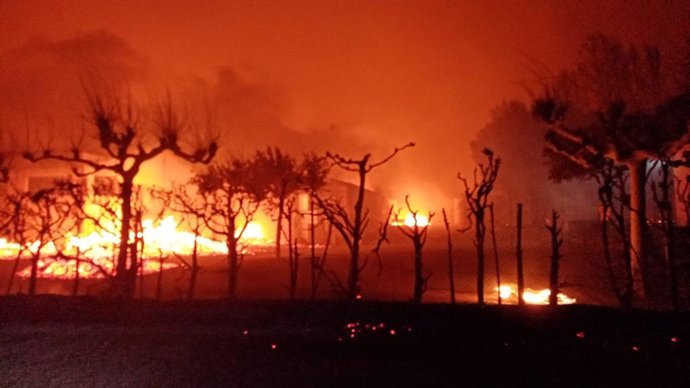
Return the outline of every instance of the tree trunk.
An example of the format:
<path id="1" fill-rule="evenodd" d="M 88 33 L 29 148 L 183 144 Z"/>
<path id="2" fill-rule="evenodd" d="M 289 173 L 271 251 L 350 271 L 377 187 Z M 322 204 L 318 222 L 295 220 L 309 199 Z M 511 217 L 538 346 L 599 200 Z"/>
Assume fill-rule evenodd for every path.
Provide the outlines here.
<path id="1" fill-rule="evenodd" d="M 650 295 L 652 288 L 647 255 L 647 242 L 646 199 L 646 170 L 647 162 L 645 158 L 643 160 L 631 162 L 628 166 L 630 174 L 630 186 L 631 196 L 630 205 L 631 209 L 630 214 L 630 241 L 631 257 L 636 259 L 633 262 L 633 271 L 641 273 L 643 284 L 643 295 Z"/>
<path id="2" fill-rule="evenodd" d="M 289 296 L 292 300 L 296 295 L 297 282 L 298 274 L 298 263 L 293 244 L 293 232 L 292 217 L 291 213 L 285 216 L 286 220 L 288 223 L 288 250 L 289 258 L 288 256 L 289 272 Z"/>
<path id="3" fill-rule="evenodd" d="M 477 303 L 480 305 L 484 305 L 484 281 L 485 259 L 484 249 L 485 235 L 485 230 L 483 209 L 480 209 L 480 213 L 477 213 L 476 220 L 475 231 L 477 255 Z"/>
<path id="4" fill-rule="evenodd" d="M 413 296 L 413 303 L 421 303 L 425 287 L 425 281 L 423 273 L 422 243 L 421 243 L 419 234 L 414 237 L 414 258 L 415 278 Z"/>
<path id="5" fill-rule="evenodd" d="M 365 158 L 360 162 L 359 169 L 359 187 L 357 200 L 355 204 L 354 226 L 354 230 L 352 234 L 352 245 L 350 266 L 349 270 L 347 294 L 349 299 L 356 300 L 359 293 L 359 281 L 360 269 L 359 265 L 360 247 L 362 228 L 362 215 L 364 202 L 366 173 L 366 164 L 369 158 Z"/>
<path id="6" fill-rule="evenodd" d="M 13 264 L 12 270 L 10 276 L 6 293 L 8 295 L 10 294 L 14 283 L 14 278 L 15 280 L 17 270 L 20 262 L 22 253 L 23 253 L 23 249 L 20 248 L 18 251 Z"/>
<path id="7" fill-rule="evenodd" d="M 550 291 L 549 298 L 549 306 L 557 306 L 558 302 L 559 284 L 559 267 L 561 255 L 560 254 L 560 247 L 562 243 L 559 236 L 560 232 L 558 225 L 558 213 L 553 209 L 552 214 L 551 226 L 549 228 L 551 239 L 552 250 L 550 268 L 549 287 Z"/>
<path id="8" fill-rule="evenodd" d="M 78 295 L 79 291 L 80 283 L 80 265 L 81 261 L 80 256 L 80 252 L 78 248 L 75 258 L 75 274 L 72 291 L 72 295 L 73 297 Z"/>
<path id="9" fill-rule="evenodd" d="M 231 301 L 237 298 L 237 288 L 239 264 L 238 241 L 239 237 L 235 237 L 236 229 L 236 217 L 230 215 L 227 221 L 227 227 L 226 244 L 228 251 L 227 255 L 228 267 L 228 297 Z M 228 203 L 228 214 L 232 214 L 229 201 Z"/>
<path id="10" fill-rule="evenodd" d="M 676 259 L 675 248 L 675 230 L 673 208 L 671 204 L 671 187 L 672 189 L 670 166 L 668 162 L 662 161 L 661 166 L 662 180 L 659 184 L 660 198 L 655 197 L 662 217 L 663 227 L 665 234 L 665 255 L 669 278 L 672 308 L 676 311 L 680 310 L 679 300 L 678 283 Z"/>
<path id="11" fill-rule="evenodd" d="M 309 205 L 310 227 L 310 254 L 311 272 L 311 299 L 314 299 L 316 297 L 317 287 L 317 274 L 318 268 L 315 247 L 315 213 L 314 202 L 313 198 L 314 194 L 312 193 L 309 198 Z"/>
<path id="12" fill-rule="evenodd" d="M 31 263 L 31 269 L 29 281 L 29 296 L 36 296 L 37 280 L 38 263 L 40 259 L 40 251 L 41 247 L 39 247 L 37 253 L 32 254 Z"/>
<path id="13" fill-rule="evenodd" d="M 500 265 L 495 230 L 494 205 L 493 203 L 489 205 L 491 234 L 494 255 L 497 290 L 497 301 L 498 305 L 502 305 L 502 299 L 500 290 L 501 286 Z"/>
<path id="14" fill-rule="evenodd" d="M 161 252 L 158 259 L 159 269 L 159 270 L 157 278 L 156 295 L 156 301 L 160 301 L 162 296 L 162 292 L 163 270 L 163 257 Z"/>
<path id="15" fill-rule="evenodd" d="M 275 245 L 276 253 L 276 258 L 281 260 L 282 254 L 281 250 L 282 234 L 282 222 L 284 214 L 285 199 L 284 188 L 281 188 L 281 192 L 279 197 L 278 206 L 278 215 L 276 223 L 276 247 Z"/>
<path id="16" fill-rule="evenodd" d="M 128 262 L 130 244 L 129 240 L 132 218 L 132 207 L 133 181 L 127 177 L 123 177 L 121 197 L 122 201 L 121 218 L 121 225 L 119 247 L 118 255 L 116 263 L 116 271 L 113 280 L 112 288 L 113 296 L 120 298 L 124 298 L 131 299 L 134 287 L 128 283 L 130 279 L 127 266 Z"/>
<path id="17" fill-rule="evenodd" d="M 187 292 L 187 299 L 193 299 L 195 294 L 196 285 L 198 272 L 199 271 L 198 262 L 198 249 L 199 227 L 199 220 L 197 220 L 195 231 L 194 241 L 193 246 L 191 259 L 192 261 L 190 272 L 190 277 L 189 284 Z"/>

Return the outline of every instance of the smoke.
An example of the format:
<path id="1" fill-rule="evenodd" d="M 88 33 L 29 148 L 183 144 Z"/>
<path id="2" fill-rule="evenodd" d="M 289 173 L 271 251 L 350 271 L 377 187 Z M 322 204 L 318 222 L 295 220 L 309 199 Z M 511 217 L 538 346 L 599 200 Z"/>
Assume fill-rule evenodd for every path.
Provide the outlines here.
<path id="1" fill-rule="evenodd" d="M 631 41 L 673 45 L 682 40 L 690 14 L 690 5 L 685 1 L 550 2 L 338 2 L 306 1 L 282 3 L 244 2 L 189 2 L 178 0 L 135 2 L 90 2 L 68 0 L 57 2 L 0 2 L 0 123 L 5 127 L 24 128 L 26 120 L 50 133 L 67 127 L 56 123 L 77 118 L 84 112 L 79 74 L 92 69 L 128 80 L 145 100 L 169 88 L 194 117 L 204 116 L 207 109 L 215 115 L 226 151 L 242 156 L 264 146 L 279 146 L 292 153 L 327 150 L 355 157 L 371 152 L 374 159 L 384 157 L 395 147 L 413 140 L 417 145 L 371 175 L 371 187 L 388 192 L 400 202 L 406 193 L 422 202 L 435 202 L 458 193 L 457 171 L 470 172 L 473 164 L 469 143 L 488 120 L 491 109 L 498 101 L 524 96 L 520 82 L 529 76 L 525 58 L 533 58 L 554 71 L 573 62 L 581 40 L 595 29 Z"/>

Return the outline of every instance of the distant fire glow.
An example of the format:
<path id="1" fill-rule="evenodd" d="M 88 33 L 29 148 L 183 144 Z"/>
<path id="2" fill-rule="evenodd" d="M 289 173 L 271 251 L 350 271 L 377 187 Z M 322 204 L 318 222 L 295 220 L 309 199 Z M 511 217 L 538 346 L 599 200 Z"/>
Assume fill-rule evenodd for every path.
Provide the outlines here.
<path id="1" fill-rule="evenodd" d="M 549 303 L 549 297 L 551 293 L 549 289 L 536 290 L 530 289 L 525 289 L 523 296 L 524 301 L 528 304 L 545 305 Z M 517 303 L 518 293 L 517 288 L 511 285 L 503 285 L 496 291 L 500 294 L 501 298 L 504 302 Z M 576 299 L 568 296 L 563 293 L 558 293 L 557 298 L 557 302 L 559 305 L 572 304 L 576 303 Z"/>

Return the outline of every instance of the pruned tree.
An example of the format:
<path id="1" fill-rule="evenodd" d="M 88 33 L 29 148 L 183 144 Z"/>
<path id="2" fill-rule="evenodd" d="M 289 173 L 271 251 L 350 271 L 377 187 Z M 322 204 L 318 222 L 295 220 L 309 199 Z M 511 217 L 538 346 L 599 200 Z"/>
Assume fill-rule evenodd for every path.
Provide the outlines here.
<path id="1" fill-rule="evenodd" d="M 253 219 L 260 206 L 265 194 L 265 187 L 257 176 L 255 165 L 252 161 L 236 159 L 231 161 L 210 166 L 206 171 L 197 174 L 193 179 L 202 200 L 204 212 L 204 223 L 209 230 L 221 236 L 225 239 L 227 249 L 228 277 L 228 297 L 234 300 L 237 296 L 238 274 L 244 258 L 244 249 L 240 241 L 249 224 Z"/>
<path id="2" fill-rule="evenodd" d="M 551 240 L 551 249 L 550 266 L 549 287 L 550 291 L 549 298 L 549 306 L 555 306 L 558 304 L 559 284 L 559 275 L 561 254 L 560 249 L 564 243 L 561 234 L 562 230 L 558 224 L 560 216 L 555 210 L 552 210 L 552 215 L 549 223 L 548 221 L 546 227 L 549 232 Z"/>
<path id="3" fill-rule="evenodd" d="M 324 157 L 312 153 L 310 154 L 305 154 L 300 167 L 300 184 L 303 190 L 306 191 L 309 197 L 309 212 L 308 210 L 309 224 L 310 258 L 311 292 L 311 299 L 315 298 L 318 288 L 320 280 L 323 274 L 332 232 L 332 224 L 329 224 L 326 238 L 321 255 L 317 256 L 316 251 L 316 232 L 318 225 L 323 224 L 323 219 L 321 211 L 317 206 L 317 197 L 319 192 L 326 184 L 327 178 L 330 171 L 330 166 Z"/>
<path id="4" fill-rule="evenodd" d="M 62 212 L 69 222 L 68 226 L 63 226 L 61 233 L 70 233 L 78 237 L 82 235 L 83 228 L 88 219 L 85 213 L 85 209 L 88 196 L 88 190 L 83 180 L 63 179 L 55 182 L 56 187 L 59 191 L 61 195 L 60 201 L 62 202 L 61 208 Z M 74 263 L 74 276 L 72 290 L 72 296 L 76 296 L 80 293 L 81 277 L 81 271 L 83 263 L 87 261 L 84 256 L 88 249 L 79 244 L 69 243 L 74 246 L 57 251 L 58 257 Z"/>
<path id="5" fill-rule="evenodd" d="M 290 155 L 284 153 L 277 147 L 270 147 L 263 151 L 257 151 L 255 158 L 255 163 L 259 173 L 266 182 L 266 202 L 275 215 L 276 225 L 276 258 L 281 259 L 281 240 L 283 236 L 283 220 L 287 217 L 286 205 L 286 201 L 300 189 L 299 184 L 300 174 L 299 167 L 295 159 Z"/>
<path id="6" fill-rule="evenodd" d="M 189 277 L 188 286 L 185 295 L 187 299 L 193 299 L 196 292 L 198 275 L 201 270 L 199 263 L 199 257 L 200 251 L 199 240 L 203 233 L 205 228 L 205 213 L 204 202 L 199 192 L 192 192 L 189 187 L 194 183 L 190 181 L 190 185 L 175 185 L 169 190 L 157 190 L 153 191 L 153 196 L 161 201 L 163 207 L 182 216 L 182 222 L 185 223 L 194 235 L 194 240 L 192 244 L 192 249 L 188 258 L 176 252 L 173 253 L 175 257 L 189 273 Z"/>
<path id="7" fill-rule="evenodd" d="M 283 212 L 286 224 L 287 224 L 287 230 L 283 231 L 288 244 L 288 258 L 289 280 L 289 297 L 292 299 L 296 297 L 298 285 L 300 261 L 299 258 L 298 238 L 294 230 L 295 224 L 293 217 L 299 214 L 297 207 L 297 201 L 296 197 L 292 196 L 285 200 Z"/>
<path id="8" fill-rule="evenodd" d="M 66 232 L 71 229 L 69 217 L 73 204 L 67 200 L 59 186 L 38 190 L 34 192 L 22 192 L 18 191 L 7 196 L 10 207 L 11 220 L 8 225 L 12 236 L 20 245 L 12 276 L 16 275 L 17 263 L 24 253 L 28 254 L 30 266 L 28 293 L 31 297 L 37 293 L 37 282 L 43 261 L 49 258 L 55 258 L 59 246 L 64 246 Z M 12 287 L 11 281 L 8 290 Z"/>
<path id="9" fill-rule="evenodd" d="M 632 307 L 634 295 L 634 276 L 632 262 L 632 253 L 630 247 L 630 242 L 625 214 L 626 205 L 629 199 L 626 186 L 627 180 L 627 171 L 622 167 L 609 163 L 600 167 L 595 177 L 599 185 L 598 194 L 601 210 L 600 224 L 604 259 L 611 288 L 618 301 L 621 308 L 628 309 Z M 623 247 L 619 260 L 615 260 L 612 252 L 609 234 L 609 227 L 611 223 Z"/>
<path id="10" fill-rule="evenodd" d="M 664 236 L 664 254 L 668 270 L 669 284 L 672 308 L 677 312 L 680 308 L 679 281 L 679 268 L 676 250 L 676 225 L 673 202 L 674 200 L 674 186 L 673 168 L 681 167 L 688 167 L 690 164 L 690 153 L 685 152 L 682 159 L 672 159 L 668 158 L 660 159 L 657 164 L 658 168 L 658 179 L 652 180 L 651 185 L 654 203 L 656 204 L 660 217 L 660 222 L 659 226 Z"/>
<path id="11" fill-rule="evenodd" d="M 340 199 L 315 197 L 324 215 L 342 237 L 345 242 L 350 253 L 350 259 L 347 282 L 343 290 L 348 299 L 356 299 L 360 291 L 360 276 L 367 263 L 360 263 L 361 255 L 360 246 L 364 233 L 370 223 L 369 210 L 364 208 L 366 178 L 371 171 L 387 163 L 400 152 L 410 147 L 414 147 L 414 143 L 409 143 L 401 147 L 396 147 L 391 154 L 377 162 L 371 162 L 372 154 L 366 154 L 360 159 L 347 158 L 340 155 L 328 152 L 326 156 L 331 163 L 344 171 L 356 173 L 358 177 L 357 196 L 352 212 L 344 205 Z"/>
<path id="12" fill-rule="evenodd" d="M 645 294 L 652 292 L 651 262 L 647 252 L 646 186 L 648 161 L 674 158 L 678 151 L 689 144 L 688 121 L 690 114 L 688 90 L 678 90 L 667 83 L 668 73 L 664 67 L 659 50 L 650 46 L 639 48 L 632 46 L 626 47 L 616 40 L 600 34 L 589 37 L 583 46 L 576 69 L 558 77 L 550 84 L 545 86 L 542 97 L 536 99 L 533 108 L 536 117 L 549 125 L 546 137 L 546 151 L 561 158 L 560 166 L 565 159 L 568 167 L 581 171 L 576 176 L 593 177 L 598 169 L 608 161 L 629 170 L 630 198 L 629 208 L 630 232 L 630 249 L 642 276 Z M 570 82 L 559 82 L 566 79 Z"/>
<path id="13" fill-rule="evenodd" d="M 30 151 L 25 153 L 25 157 L 32 162 L 44 160 L 55 160 L 72 163 L 74 174 L 81 177 L 104 171 L 114 174 L 117 178 L 120 186 L 119 195 L 122 221 L 119 232 L 120 240 L 116 259 L 115 275 L 112 279 L 112 296 L 126 298 L 133 298 L 137 273 L 139 265 L 131 249 L 131 239 L 134 217 L 133 199 L 135 187 L 134 182 L 143 165 L 165 152 L 170 152 L 183 159 L 193 163 L 209 163 L 217 151 L 216 141 L 209 141 L 189 151 L 185 150 L 183 135 L 197 130 L 192 123 L 182 117 L 173 105 L 169 93 L 166 100 L 158 104 L 150 121 L 145 120 L 145 116 L 139 108 L 135 107 L 131 100 L 114 91 L 86 90 L 89 107 L 89 121 L 97 138 L 100 150 L 104 155 L 89 154 L 82 144 L 76 144 L 68 153 L 57 153 L 49 148 L 39 151 Z M 151 126 L 156 130 L 150 131 Z"/>
<path id="14" fill-rule="evenodd" d="M 468 207 L 468 218 L 475 231 L 475 245 L 477 252 L 477 298 L 479 306 L 484 304 L 484 284 L 485 262 L 485 253 L 484 248 L 486 232 L 486 212 L 489 205 L 488 199 L 494 187 L 501 165 L 501 159 L 496 157 L 492 151 L 487 148 L 483 152 L 487 159 L 487 164 L 481 163 L 474 169 L 473 178 L 471 182 L 459 173 L 458 178 L 462 183 L 464 187 L 464 194 Z"/>
<path id="15" fill-rule="evenodd" d="M 430 212 L 424 223 L 419 217 L 419 210 L 414 210 L 409 201 L 409 196 L 405 196 L 405 201 L 406 209 L 412 217 L 412 226 L 402 221 L 401 210 L 398 210 L 393 216 L 396 221 L 396 228 L 404 235 L 412 241 L 414 250 L 414 283 L 413 294 L 411 300 L 415 303 L 421 303 L 423 296 L 427 289 L 428 280 L 431 276 L 431 273 L 424 273 L 423 248 L 427 240 L 427 231 L 434 213 Z"/>

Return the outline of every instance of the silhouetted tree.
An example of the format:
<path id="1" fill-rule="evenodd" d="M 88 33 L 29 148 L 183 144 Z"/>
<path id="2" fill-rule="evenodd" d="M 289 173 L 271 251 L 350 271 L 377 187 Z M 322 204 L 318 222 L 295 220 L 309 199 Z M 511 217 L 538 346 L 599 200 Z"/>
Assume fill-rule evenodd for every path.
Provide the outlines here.
<path id="1" fill-rule="evenodd" d="M 300 167 L 300 184 L 302 188 L 309 196 L 309 230 L 310 252 L 311 295 L 311 298 L 315 298 L 324 267 L 332 232 L 332 225 L 329 224 L 327 235 L 321 255 L 317 257 L 316 250 L 316 239 L 317 217 L 319 218 L 318 224 L 321 224 L 322 215 L 317 207 L 317 196 L 319 192 L 326 184 L 327 177 L 330 171 L 330 167 L 324 157 L 312 153 L 310 154 L 305 154 Z"/>
<path id="2" fill-rule="evenodd" d="M 300 173 L 297 163 L 293 157 L 284 153 L 277 147 L 270 147 L 263 151 L 257 151 L 255 159 L 256 167 L 262 175 L 266 182 L 267 198 L 267 202 L 274 211 L 276 218 L 276 258 L 281 259 L 281 240 L 283 236 L 283 219 L 287 216 L 285 207 L 287 199 L 295 193 L 299 188 L 299 183 Z"/>
<path id="3" fill-rule="evenodd" d="M 611 288 L 618 301 L 621 308 L 628 309 L 632 307 L 634 292 L 634 278 L 628 230 L 625 215 L 625 209 L 629 196 L 626 189 L 627 171 L 621 166 L 615 166 L 612 162 L 600 167 L 595 177 L 599 185 L 598 193 L 601 209 L 601 233 L 604 258 Z M 623 248 L 620 260 L 614 260 L 610 245 L 609 230 L 609 224 L 612 224 L 622 244 Z M 621 271 L 623 275 L 619 275 Z"/>
<path id="4" fill-rule="evenodd" d="M 339 233 L 345 242 L 350 252 L 350 261 L 348 273 L 347 285 L 343 288 L 348 299 L 356 299 L 360 291 L 360 275 L 366 264 L 360 264 L 360 246 L 363 235 L 369 223 L 369 209 L 364 209 L 365 187 L 367 174 L 389 161 L 402 150 L 414 146 L 414 143 L 409 143 L 400 148 L 396 147 L 392 153 L 378 162 L 371 162 L 371 154 L 366 154 L 360 159 L 345 158 L 337 154 L 327 153 L 327 158 L 336 166 L 346 171 L 358 173 L 358 192 L 352 213 L 348 210 L 339 199 L 315 197 L 324 215 Z"/>
<path id="5" fill-rule="evenodd" d="M 206 171 L 198 174 L 193 178 L 203 202 L 204 210 L 204 220 L 206 227 L 214 233 L 221 235 L 225 238 L 227 250 L 228 274 L 228 296 L 231 300 L 237 297 L 237 288 L 238 272 L 242 264 L 244 255 L 240 240 L 258 210 L 265 195 L 265 187 L 257 176 L 256 165 L 251 161 L 235 159 L 232 161 L 210 166 Z"/>
<path id="6" fill-rule="evenodd" d="M 423 296 L 427 289 L 427 283 L 432 273 L 424 274 L 423 248 L 428 236 L 427 231 L 434 213 L 430 212 L 427 219 L 427 222 L 420 226 L 419 210 L 414 210 L 410 204 L 409 200 L 409 196 L 405 196 L 405 202 L 407 210 L 412 216 L 413 225 L 408 225 L 402 221 L 400 210 L 395 213 L 394 219 L 397 220 L 396 227 L 400 232 L 412 241 L 414 249 L 414 284 L 412 300 L 415 303 L 421 303 Z"/>
<path id="7" fill-rule="evenodd" d="M 627 169 L 630 175 L 630 249 L 637 259 L 642 275 L 646 294 L 651 291 L 651 276 L 645 236 L 647 232 L 645 187 L 648 160 L 671 158 L 688 143 L 688 91 L 675 89 L 665 82 L 669 78 L 662 64 L 660 51 L 654 47 L 626 47 L 616 40 L 600 34 L 589 37 L 583 46 L 576 70 L 563 74 L 553 83 L 545 88 L 544 96 L 535 100 L 534 114 L 550 126 L 547 135 L 547 150 L 553 154 L 564 156 L 581 172 L 591 177 L 608 160 Z"/>
<path id="8" fill-rule="evenodd" d="M 678 267 L 676 249 L 676 225 L 674 213 L 674 208 L 672 203 L 674 199 L 674 190 L 673 186 L 674 182 L 672 169 L 675 167 L 688 166 L 689 155 L 683 154 L 684 160 L 671 160 L 667 158 L 659 160 L 657 164 L 659 168 L 659 178 L 651 182 L 653 198 L 659 212 L 661 224 L 659 225 L 664 236 L 664 254 L 668 269 L 669 283 L 672 307 L 677 312 L 680 308 L 679 283 Z"/>
<path id="9" fill-rule="evenodd" d="M 198 192 L 191 192 L 188 185 L 174 185 L 171 190 L 158 190 L 154 191 L 154 196 L 162 201 L 163 206 L 171 211 L 181 215 L 184 223 L 188 226 L 194 235 L 194 239 L 191 251 L 189 255 L 189 261 L 182 255 L 174 253 L 175 257 L 190 274 L 186 295 L 186 299 L 193 299 L 196 291 L 198 275 L 201 269 L 199 265 L 199 240 L 204 230 L 205 222 L 204 224 L 205 214 L 204 201 Z"/>
<path id="10" fill-rule="evenodd" d="M 213 140 L 189 152 L 184 150 L 181 136 L 195 129 L 180 116 L 174 107 L 169 95 L 167 99 L 158 105 L 152 122 L 145 122 L 143 114 L 128 100 L 115 91 L 109 90 L 104 91 L 92 90 L 87 92 L 90 112 L 89 121 L 96 133 L 101 151 L 105 153 L 105 157 L 87 154 L 81 145 L 74 146 L 69 153 L 58 154 L 48 148 L 38 152 L 26 152 L 25 157 L 34 162 L 42 160 L 58 160 L 74 164 L 74 173 L 78 176 L 86 176 L 102 171 L 107 171 L 117 176 L 120 185 L 119 196 L 121 207 L 122 221 L 119 232 L 120 239 L 112 288 L 113 295 L 117 297 L 129 298 L 133 296 L 139 264 L 131 253 L 131 234 L 134 218 L 133 205 L 134 181 L 143 164 L 168 151 L 190 162 L 197 163 L 209 163 L 217 151 L 217 145 Z M 147 133 L 149 127 L 155 128 L 155 133 Z"/>
<path id="11" fill-rule="evenodd" d="M 14 240 L 21 244 L 17 260 L 22 257 L 22 253 L 28 253 L 30 261 L 30 271 L 28 292 L 30 296 L 35 296 L 37 289 L 37 281 L 41 264 L 47 255 L 55 256 L 59 246 L 65 243 L 65 232 L 70 229 L 69 222 L 69 217 L 73 204 L 64 196 L 59 187 L 55 186 L 33 192 L 17 192 L 8 195 L 8 202 L 11 206 L 9 210 L 12 218 L 8 225 Z M 12 275 L 16 274 L 16 264 Z"/>
<path id="12" fill-rule="evenodd" d="M 464 194 L 468 207 L 468 218 L 474 227 L 475 233 L 475 244 L 477 251 L 477 292 L 478 304 L 484 305 L 484 283 L 485 261 L 484 242 L 485 244 L 486 227 L 485 222 L 486 210 L 489 205 L 488 198 L 494 187 L 501 164 L 501 158 L 495 158 L 493 151 L 486 149 L 483 152 L 488 160 L 487 164 L 480 163 L 474 170 L 473 179 L 471 183 L 459 173 L 458 177 L 464 186 Z"/>

